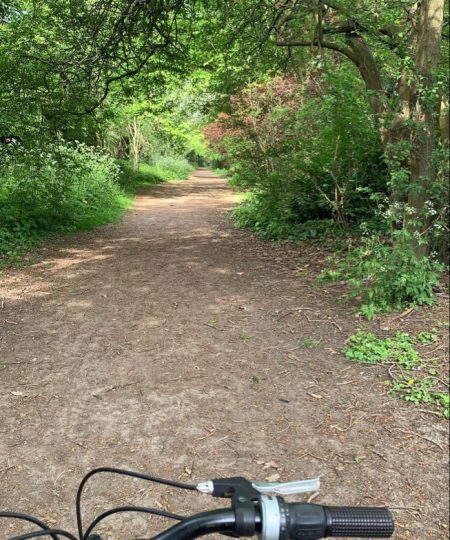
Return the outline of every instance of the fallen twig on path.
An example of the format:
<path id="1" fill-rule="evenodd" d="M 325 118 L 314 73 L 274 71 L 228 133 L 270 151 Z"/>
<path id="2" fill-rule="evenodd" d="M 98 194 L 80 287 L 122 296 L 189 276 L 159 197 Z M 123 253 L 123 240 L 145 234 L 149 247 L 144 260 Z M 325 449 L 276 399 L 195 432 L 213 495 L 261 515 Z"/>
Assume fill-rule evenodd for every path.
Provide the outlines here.
<path id="1" fill-rule="evenodd" d="M 420 412 L 428 414 L 434 415 L 440 418 L 442 417 L 442 414 L 438 412 L 422 409 L 418 409 L 418 412 Z"/>
<path id="2" fill-rule="evenodd" d="M 223 329 L 217 327 L 211 324 L 207 323 L 203 323 L 204 325 L 214 329 L 218 331 L 223 331 Z"/>
<path id="3" fill-rule="evenodd" d="M 336 383 L 337 386 L 346 385 L 353 383 L 357 383 L 359 381 L 355 380 L 351 380 L 349 381 L 345 381 L 340 383 Z"/>
<path id="4" fill-rule="evenodd" d="M 293 314 L 293 311 L 290 311 L 281 316 L 277 318 L 277 321 L 279 321 L 292 314 Z"/>
<path id="5" fill-rule="evenodd" d="M 337 430 L 341 432 L 346 432 L 350 430 L 357 423 L 367 416 L 366 412 L 359 417 L 355 419 L 350 415 L 350 421 L 349 425 L 345 428 L 342 428 L 337 425 L 332 425 L 331 428 Z"/>
<path id="6" fill-rule="evenodd" d="M 411 511 L 420 513 L 422 512 L 422 508 L 420 507 L 395 507 L 389 506 L 389 509 L 392 510 L 407 511 Z"/>
<path id="7" fill-rule="evenodd" d="M 396 316 L 391 318 L 390 321 L 391 322 L 406 317 L 414 311 L 414 307 L 412 307 L 408 309 Z"/>
<path id="8" fill-rule="evenodd" d="M 9 466 L 0 470 L 0 474 L 2 475 L 6 473 L 8 471 L 15 468 L 16 466 L 14 465 L 10 465 L 12 466 Z"/>
<path id="9" fill-rule="evenodd" d="M 335 321 L 331 321 L 331 322 L 340 332 L 344 331 L 342 329 Z"/>
<path id="10" fill-rule="evenodd" d="M 396 431 L 399 431 L 403 433 L 412 435 L 429 442 L 440 448 L 443 452 L 444 451 L 444 447 L 439 443 L 435 441 L 434 440 L 419 434 L 415 432 L 398 428 L 396 428 Z"/>
<path id="11" fill-rule="evenodd" d="M 1 362 L 1 365 L 4 367 L 16 365 L 29 364 L 36 364 L 41 362 L 39 361 L 35 360 L 28 361 L 10 362 Z"/>
<path id="12" fill-rule="evenodd" d="M 314 493 L 308 498 L 307 503 L 311 503 L 320 493 L 321 492 L 317 491 Z"/>
<path id="13" fill-rule="evenodd" d="M 380 453 L 372 449 L 371 452 L 379 457 L 386 462 L 388 462 L 388 459 Z"/>

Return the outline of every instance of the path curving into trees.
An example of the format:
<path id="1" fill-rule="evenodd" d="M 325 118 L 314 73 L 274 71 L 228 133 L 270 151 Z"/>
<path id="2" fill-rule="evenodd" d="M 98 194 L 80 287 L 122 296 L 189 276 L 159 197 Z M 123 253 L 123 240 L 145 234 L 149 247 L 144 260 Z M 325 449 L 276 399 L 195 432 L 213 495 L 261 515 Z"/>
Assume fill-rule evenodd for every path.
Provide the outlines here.
<path id="1" fill-rule="evenodd" d="M 77 482 L 87 470 L 98 465 L 121 466 L 145 470 L 163 476 L 196 480 L 236 473 L 256 478 L 289 479 L 322 476 L 322 490 L 314 501 L 326 504 L 388 504 L 397 509 L 398 539 L 435 539 L 445 537 L 446 501 L 435 496 L 446 491 L 445 426 L 404 403 L 384 395 L 382 380 L 367 367 L 345 363 L 339 351 L 355 323 L 332 291 L 313 286 L 318 256 L 295 247 L 268 245 L 233 227 L 227 215 L 238 198 L 221 178 L 206 170 L 199 170 L 188 181 L 152 187 L 140 195 L 122 223 L 57 239 L 38 252 L 39 260 L 30 267 L 9 272 L 0 283 L 0 404 L 5 422 L 0 426 L 0 507 L 33 513 L 67 528 L 74 528 L 73 503 Z M 116 503 L 153 505 L 156 494 L 164 508 L 181 512 L 196 508 L 197 500 L 151 489 L 146 484 L 108 479 L 94 483 L 86 498 L 89 515 Z M 125 520 L 112 519 L 105 524 L 106 539 L 143 535 L 162 526 L 158 520 L 146 521 L 141 517 L 129 517 Z"/>

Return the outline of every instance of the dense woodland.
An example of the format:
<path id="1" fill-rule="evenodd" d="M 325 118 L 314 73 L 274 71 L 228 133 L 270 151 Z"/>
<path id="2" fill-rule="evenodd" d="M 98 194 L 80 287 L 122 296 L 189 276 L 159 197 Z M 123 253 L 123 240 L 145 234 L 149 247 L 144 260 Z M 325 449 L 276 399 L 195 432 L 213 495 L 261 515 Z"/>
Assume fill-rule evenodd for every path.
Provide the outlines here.
<path id="1" fill-rule="evenodd" d="M 89 228 L 119 219 L 138 186 L 186 177 L 196 166 L 225 169 L 233 187 L 246 192 L 247 202 L 234 212 L 236 222 L 268 240 L 311 241 L 334 246 L 337 254 L 322 279 L 348 280 L 367 317 L 395 308 L 432 303 L 447 257 L 448 182 L 448 4 L 442 0 L 228 0 L 14 0 L 0 2 L 0 255 L 7 265 L 49 233 Z"/>

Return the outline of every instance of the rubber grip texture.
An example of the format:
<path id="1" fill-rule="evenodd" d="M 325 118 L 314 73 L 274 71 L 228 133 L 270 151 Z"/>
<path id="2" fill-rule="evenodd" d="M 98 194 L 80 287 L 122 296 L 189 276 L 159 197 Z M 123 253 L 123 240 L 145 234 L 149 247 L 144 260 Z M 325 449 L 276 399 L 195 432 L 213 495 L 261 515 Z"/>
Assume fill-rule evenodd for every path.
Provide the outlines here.
<path id="1" fill-rule="evenodd" d="M 350 507 L 324 507 L 327 519 L 327 536 L 342 537 L 365 538 L 390 538 L 394 531 L 394 524 L 392 516 L 388 509 L 384 508 Z"/>

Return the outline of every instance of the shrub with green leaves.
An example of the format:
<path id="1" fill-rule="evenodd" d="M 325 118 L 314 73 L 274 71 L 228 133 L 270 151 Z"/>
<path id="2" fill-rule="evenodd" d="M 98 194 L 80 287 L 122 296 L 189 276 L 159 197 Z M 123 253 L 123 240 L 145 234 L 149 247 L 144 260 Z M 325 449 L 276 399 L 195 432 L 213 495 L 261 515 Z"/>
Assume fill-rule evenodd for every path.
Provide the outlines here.
<path id="1" fill-rule="evenodd" d="M 320 278 L 325 281 L 348 281 L 352 288 L 350 296 L 361 300 L 361 313 L 370 320 L 378 313 L 386 313 L 394 309 L 403 309 L 420 305 L 432 305 L 435 299 L 434 288 L 439 286 L 441 273 L 444 268 L 442 264 L 426 256 L 421 257 L 416 254 L 412 245 L 408 243 L 392 242 L 378 236 L 364 238 L 360 246 L 351 249 L 345 257 L 337 264 L 335 269 L 325 270 Z"/>
<path id="2" fill-rule="evenodd" d="M 373 123 L 360 81 L 349 67 L 342 64 L 333 74 L 313 75 L 301 79 L 276 77 L 260 83 L 247 86 L 239 95 L 232 98 L 229 113 L 220 113 L 216 121 L 205 128 L 205 134 L 213 149 L 222 155 L 226 163 L 230 164 L 231 185 L 251 191 L 251 197 L 242 209 L 237 209 L 236 216 L 239 225 L 250 228 L 266 239 L 302 240 L 327 235 L 331 230 L 342 231 L 373 215 L 376 206 L 364 190 L 371 192 L 386 191 L 386 174 L 378 138 L 373 129 Z"/>
<path id="3" fill-rule="evenodd" d="M 316 219 L 296 222 L 292 209 L 282 203 L 279 199 L 275 199 L 266 193 L 258 191 L 247 192 L 245 202 L 236 208 L 233 213 L 234 220 L 239 227 L 251 229 L 260 237 L 266 240 L 279 240 L 300 241 L 343 237 L 342 229 L 337 228 L 333 219 Z"/>
<path id="4" fill-rule="evenodd" d="M 45 151 L 37 149 L 27 150 L 19 149 L 0 165 L 0 256 L 11 258 L 18 252 L 35 244 L 43 235 L 57 231 L 69 231 L 88 228 L 113 221 L 118 218 L 129 202 L 118 183 L 119 170 L 114 160 L 83 144 L 71 145 L 60 143 L 50 147 Z"/>
<path id="5" fill-rule="evenodd" d="M 185 158 L 179 156 L 161 155 L 153 155 L 148 164 L 143 164 L 146 170 L 150 173 L 161 179 L 162 181 L 179 180 L 186 179 L 191 172 L 195 169 Z"/>

